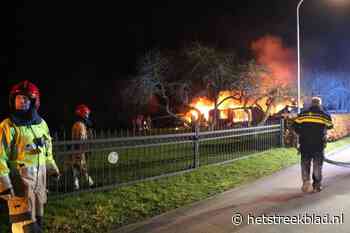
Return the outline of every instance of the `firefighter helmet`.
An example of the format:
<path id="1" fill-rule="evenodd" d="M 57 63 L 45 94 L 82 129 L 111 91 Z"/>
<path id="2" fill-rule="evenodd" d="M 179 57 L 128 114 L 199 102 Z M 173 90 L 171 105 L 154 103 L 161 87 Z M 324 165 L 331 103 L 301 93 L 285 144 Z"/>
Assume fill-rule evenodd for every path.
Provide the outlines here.
<path id="1" fill-rule="evenodd" d="M 91 111 L 88 106 L 84 104 L 81 104 L 77 106 L 75 110 L 75 114 L 78 116 L 83 118 L 86 117 L 86 114 L 90 114 Z"/>
<path id="2" fill-rule="evenodd" d="M 36 109 L 38 109 L 40 105 L 40 92 L 37 86 L 27 80 L 24 80 L 19 83 L 14 85 L 11 89 L 9 97 L 9 102 L 10 108 L 14 108 L 14 101 L 16 96 L 19 95 L 23 95 L 27 96 L 30 100 L 31 102 L 31 106 L 35 106 Z"/>

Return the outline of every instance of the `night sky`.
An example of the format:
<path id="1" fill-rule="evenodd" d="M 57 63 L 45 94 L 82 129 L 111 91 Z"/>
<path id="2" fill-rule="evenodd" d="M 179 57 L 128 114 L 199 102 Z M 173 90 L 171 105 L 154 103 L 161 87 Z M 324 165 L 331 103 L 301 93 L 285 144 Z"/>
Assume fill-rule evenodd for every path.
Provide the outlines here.
<path id="1" fill-rule="evenodd" d="M 242 0 L 192 1 L 163 1 L 158 5 L 154 2 L 140 4 L 141 1 L 130 0 L 125 2 L 119 1 L 96 1 L 92 2 L 64 1 L 36 1 L 28 2 L 14 1 L 16 10 L 12 10 L 13 14 L 1 14 L 2 29 L 1 33 L 2 41 L 0 48 L 0 94 L 1 102 L 0 118 L 5 118 L 7 111 L 7 99 L 9 88 L 20 80 L 27 79 L 37 84 L 42 91 L 42 104 L 39 112 L 48 122 L 51 129 L 70 128 L 74 106 L 79 103 L 86 103 L 91 106 L 98 128 L 115 128 L 127 123 L 120 112 L 127 111 L 121 102 L 119 94 L 129 76 L 135 73 L 136 59 L 151 48 L 170 49 L 177 50 L 194 41 L 224 49 L 233 49 L 242 57 L 251 56 L 250 46 L 252 41 L 269 34 L 281 38 L 286 47 L 296 50 L 296 10 L 297 0 Z M 349 4 L 345 4 L 346 0 L 305 0 L 301 9 L 303 66 L 318 66 L 319 62 L 327 64 L 327 69 L 347 69 L 350 59 L 349 39 L 350 11 Z"/>

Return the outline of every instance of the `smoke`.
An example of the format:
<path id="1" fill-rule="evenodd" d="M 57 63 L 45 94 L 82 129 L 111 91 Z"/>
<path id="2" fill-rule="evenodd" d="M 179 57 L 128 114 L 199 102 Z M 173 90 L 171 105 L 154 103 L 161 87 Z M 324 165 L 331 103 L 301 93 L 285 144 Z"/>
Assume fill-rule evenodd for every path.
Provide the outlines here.
<path id="1" fill-rule="evenodd" d="M 283 44 L 282 39 L 275 36 L 267 35 L 255 41 L 251 44 L 251 48 L 255 54 L 257 62 L 262 65 L 264 65 L 270 70 L 271 74 L 270 76 L 264 78 L 263 81 L 265 85 L 274 86 L 278 85 L 283 86 L 290 86 L 296 82 L 296 66 L 295 51 L 292 49 L 284 47 Z"/>

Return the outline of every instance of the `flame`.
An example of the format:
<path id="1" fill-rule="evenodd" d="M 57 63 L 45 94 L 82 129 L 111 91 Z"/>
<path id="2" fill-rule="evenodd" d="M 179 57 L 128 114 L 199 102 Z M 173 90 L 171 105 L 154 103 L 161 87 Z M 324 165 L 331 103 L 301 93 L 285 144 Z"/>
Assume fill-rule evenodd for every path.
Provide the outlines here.
<path id="1" fill-rule="evenodd" d="M 190 106 L 195 108 L 198 109 L 203 115 L 204 117 L 208 122 L 209 118 L 209 111 L 213 109 L 214 109 L 214 104 L 212 101 L 205 97 L 198 97 L 200 98 L 196 98 L 190 105 Z M 193 110 L 190 111 L 192 115 L 194 114 L 198 115 L 197 116 L 196 120 L 199 117 L 197 112 Z"/>
<path id="2" fill-rule="evenodd" d="M 237 100 L 230 98 L 232 99 L 228 99 L 221 104 L 220 105 L 218 109 L 223 110 L 223 109 L 234 108 L 243 107 L 243 105 Z M 234 96 L 235 93 L 231 91 L 222 91 L 219 93 L 218 102 L 219 103 L 226 98 L 230 96 Z"/>
<path id="3" fill-rule="evenodd" d="M 220 111 L 220 114 L 219 118 L 222 119 L 227 119 L 228 117 L 228 111 Z"/>
<path id="4" fill-rule="evenodd" d="M 244 106 L 240 101 L 231 98 L 222 103 L 218 108 L 219 112 L 219 119 L 225 120 L 231 122 L 243 122 L 249 120 L 249 116 L 244 109 L 238 109 Z M 205 97 L 199 97 L 194 99 L 190 105 L 195 108 L 201 113 L 202 117 L 200 117 L 197 111 L 191 110 L 185 114 L 185 119 L 190 122 L 199 120 L 204 121 L 210 121 L 211 110 L 214 110 L 214 102 Z M 294 100 L 289 98 L 285 98 L 277 101 L 271 105 L 270 114 L 271 116 L 279 112 L 287 106 L 294 106 Z M 218 103 L 219 103 L 226 98 L 233 95 L 233 93 L 229 91 L 223 91 L 219 93 Z M 268 105 L 268 97 L 264 97 L 257 102 L 262 109 L 266 112 Z M 253 100 L 248 100 L 248 106 L 252 106 Z"/>
<path id="5" fill-rule="evenodd" d="M 229 109 L 242 107 L 244 105 L 237 100 L 230 98 L 232 99 L 228 99 L 218 106 L 219 111 L 219 119 L 227 119 L 231 121 L 242 121 L 248 119 L 247 114 L 243 111 L 238 115 L 236 117 L 236 113 L 229 113 L 233 111 Z M 210 111 L 215 109 L 214 108 L 214 102 L 205 97 L 199 97 L 194 99 L 190 105 L 190 106 L 195 108 L 198 109 L 204 118 L 203 120 L 208 121 L 210 120 Z M 199 118 L 198 112 L 194 110 L 191 110 L 185 114 L 185 119 L 190 122 L 194 120 L 198 120 Z M 218 103 L 219 103 L 226 98 L 230 96 L 233 96 L 234 93 L 230 91 L 223 91 L 219 93 Z M 231 114 L 235 115 L 234 119 L 228 119 L 233 117 L 229 115 Z"/>

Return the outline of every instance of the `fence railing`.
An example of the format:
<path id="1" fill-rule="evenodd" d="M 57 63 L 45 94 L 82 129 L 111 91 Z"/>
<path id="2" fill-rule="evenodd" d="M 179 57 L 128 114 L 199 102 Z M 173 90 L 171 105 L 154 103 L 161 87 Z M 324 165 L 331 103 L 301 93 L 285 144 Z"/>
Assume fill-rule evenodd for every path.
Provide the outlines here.
<path id="1" fill-rule="evenodd" d="M 72 164 L 72 155 L 78 155 L 83 153 L 86 158 L 88 173 L 94 181 L 94 185 L 89 187 L 86 177 L 80 177 L 80 191 L 86 191 L 96 189 L 106 189 L 126 183 L 138 181 L 149 178 L 162 176 L 190 170 L 200 166 L 233 160 L 253 153 L 266 150 L 283 145 L 282 129 L 283 123 L 256 127 L 222 130 L 201 132 L 198 130 L 194 132 L 186 133 L 170 134 L 150 136 L 141 136 L 119 137 L 81 141 L 54 141 L 53 146 L 56 161 L 63 175 L 57 183 L 49 178 L 49 190 L 51 196 L 57 196 L 65 194 L 75 193 Z M 115 163 L 116 157 L 119 160 Z"/>

